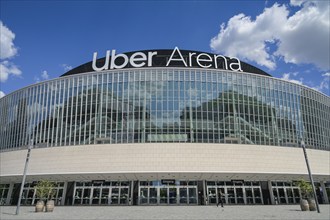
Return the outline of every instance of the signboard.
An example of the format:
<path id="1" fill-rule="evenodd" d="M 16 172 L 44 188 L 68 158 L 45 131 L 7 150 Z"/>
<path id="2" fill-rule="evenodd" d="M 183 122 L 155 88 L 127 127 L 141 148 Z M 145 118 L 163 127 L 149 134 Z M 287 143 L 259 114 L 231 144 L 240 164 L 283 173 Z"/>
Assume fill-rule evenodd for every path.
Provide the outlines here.
<path id="1" fill-rule="evenodd" d="M 128 68 L 126 67 L 134 68 L 149 67 L 160 66 L 154 64 L 161 63 L 163 67 L 196 67 L 208 69 L 208 68 L 221 69 L 235 71 L 242 71 L 241 63 L 239 59 L 235 57 L 226 57 L 222 55 L 205 53 L 201 52 L 197 52 L 189 51 L 181 52 L 179 48 L 175 47 L 171 53 L 164 54 L 163 51 L 139 51 L 132 53 L 116 53 L 116 49 L 106 51 L 106 55 L 103 62 L 97 59 L 98 53 L 95 51 L 93 55 L 92 68 L 95 71 L 99 71 L 117 69 Z"/>
<path id="2" fill-rule="evenodd" d="M 174 185 L 175 183 L 175 179 L 162 179 L 161 182 L 161 184 L 165 184 L 163 185 L 168 184 Z"/>
<path id="3" fill-rule="evenodd" d="M 92 180 L 92 184 L 97 185 L 103 184 L 105 181 L 106 180 Z"/>
<path id="4" fill-rule="evenodd" d="M 234 184 L 243 184 L 244 182 L 244 180 L 232 180 L 230 181 Z"/>

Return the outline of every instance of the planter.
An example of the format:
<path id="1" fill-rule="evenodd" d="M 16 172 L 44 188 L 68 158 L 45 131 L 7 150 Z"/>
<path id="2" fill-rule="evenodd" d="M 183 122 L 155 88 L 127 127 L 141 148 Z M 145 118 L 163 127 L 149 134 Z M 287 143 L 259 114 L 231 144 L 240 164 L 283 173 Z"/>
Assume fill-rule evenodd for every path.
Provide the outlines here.
<path id="1" fill-rule="evenodd" d="M 46 212 L 53 212 L 54 208 L 54 200 L 48 200 L 46 204 Z"/>
<path id="2" fill-rule="evenodd" d="M 312 211 L 316 211 L 316 203 L 314 199 L 308 199 L 309 210 Z"/>
<path id="3" fill-rule="evenodd" d="M 300 201 L 300 206 L 302 211 L 308 211 L 309 209 L 309 205 L 307 200 L 303 199 Z"/>
<path id="4" fill-rule="evenodd" d="M 44 201 L 40 200 L 38 201 L 37 202 L 35 208 L 35 212 L 43 212 L 44 210 L 45 204 L 44 206 Z"/>

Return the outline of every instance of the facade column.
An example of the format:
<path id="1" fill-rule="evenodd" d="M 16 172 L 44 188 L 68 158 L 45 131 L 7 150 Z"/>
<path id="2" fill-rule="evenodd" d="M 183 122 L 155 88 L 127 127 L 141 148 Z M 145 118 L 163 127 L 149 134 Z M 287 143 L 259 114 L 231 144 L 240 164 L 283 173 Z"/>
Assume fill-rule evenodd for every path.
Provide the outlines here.
<path id="1" fill-rule="evenodd" d="M 206 184 L 206 180 L 203 180 L 203 188 L 204 188 L 203 192 L 204 196 L 203 194 L 204 198 L 204 204 L 207 205 L 208 205 L 208 196 L 207 198 L 208 192 L 206 191 L 207 189 Z"/>
<path id="2" fill-rule="evenodd" d="M 322 191 L 323 201 L 325 204 L 329 204 L 329 200 L 326 189 L 324 182 L 325 181 L 320 181 L 320 183 Z"/>
<path id="3" fill-rule="evenodd" d="M 11 199 L 14 186 L 14 183 L 10 183 L 8 191 L 6 200 L 5 205 L 12 205 L 10 204 L 11 200 L 10 202 Z"/>
<path id="4" fill-rule="evenodd" d="M 133 180 L 131 181 L 130 182 L 130 189 L 129 204 L 127 205 L 133 205 L 134 204 L 133 201 L 133 197 L 134 193 L 133 195 L 134 191 L 133 193 L 134 189 L 134 180 Z"/>
<path id="5" fill-rule="evenodd" d="M 270 180 L 266 181 L 268 182 L 268 187 L 270 196 L 271 204 L 274 205 L 275 205 L 275 201 L 272 188 L 272 184 Z"/>
<path id="6" fill-rule="evenodd" d="M 68 182 L 66 181 L 64 182 L 63 191 L 62 198 L 60 204 L 60 205 L 64 206 L 65 205 L 65 201 L 66 197 L 67 189 Z"/>

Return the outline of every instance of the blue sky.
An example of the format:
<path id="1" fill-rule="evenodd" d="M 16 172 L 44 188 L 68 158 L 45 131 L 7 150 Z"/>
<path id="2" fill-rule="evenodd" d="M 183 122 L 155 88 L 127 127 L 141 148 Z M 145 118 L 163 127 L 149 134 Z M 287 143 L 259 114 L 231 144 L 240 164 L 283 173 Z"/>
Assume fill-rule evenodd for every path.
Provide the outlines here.
<path id="1" fill-rule="evenodd" d="M 181 49 L 195 50 L 218 53 L 229 56 L 235 56 L 266 71 L 275 77 L 312 87 L 330 96 L 329 88 L 330 66 L 329 49 L 330 33 L 329 16 L 330 10 L 329 1 L 307 1 L 301 0 L 281 1 L 244 0 L 220 1 L 66 1 L 62 0 L 34 1 L 1 0 L 0 14 L 1 26 L 1 54 L 0 97 L 10 93 L 18 89 L 40 81 L 56 78 L 70 69 L 92 60 L 93 51 L 105 55 L 106 50 L 115 49 L 119 52 L 152 49 L 173 49 L 176 45 Z"/>

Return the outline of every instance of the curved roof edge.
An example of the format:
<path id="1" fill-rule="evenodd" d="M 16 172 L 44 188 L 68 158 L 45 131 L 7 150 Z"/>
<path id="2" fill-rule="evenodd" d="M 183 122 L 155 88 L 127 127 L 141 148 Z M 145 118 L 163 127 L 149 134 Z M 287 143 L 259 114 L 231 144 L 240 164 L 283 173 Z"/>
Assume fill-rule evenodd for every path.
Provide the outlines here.
<path id="1" fill-rule="evenodd" d="M 139 64 L 144 61 L 146 61 L 151 65 L 147 67 L 179 67 L 196 68 L 200 68 L 205 70 L 210 69 L 221 69 L 228 70 L 228 66 L 232 67 L 232 65 L 238 66 L 238 58 L 229 57 L 205 52 L 186 50 L 179 50 L 177 47 L 173 50 L 166 49 L 146 50 L 129 52 L 123 53 L 129 58 L 136 53 L 140 53 L 135 56 L 135 62 L 139 62 Z M 67 72 L 59 77 L 89 72 L 96 72 L 93 68 L 93 61 L 90 61 L 75 68 Z M 260 69 L 245 62 L 239 61 L 242 72 L 247 72 L 259 75 L 270 76 L 271 75 Z M 107 58 L 109 63 L 111 64 L 111 56 L 97 59 L 95 65 L 99 67 L 104 66 Z M 116 56 L 120 54 L 115 54 L 114 63 L 118 66 L 122 65 L 125 61 L 122 56 Z M 120 69 L 133 68 L 139 68 L 132 66 L 131 62 L 127 62 L 127 64 Z M 205 68 L 200 65 L 209 66 L 211 67 Z M 145 58 L 143 61 L 143 56 L 141 53 L 145 54 Z M 172 59 L 170 65 L 168 65 L 170 59 Z M 232 60 L 237 61 L 237 62 L 232 62 Z M 157 54 L 151 54 L 155 52 Z M 150 54 L 151 58 L 149 59 Z M 226 58 L 226 61 L 223 59 Z M 109 53 L 110 56 L 110 50 Z"/>

